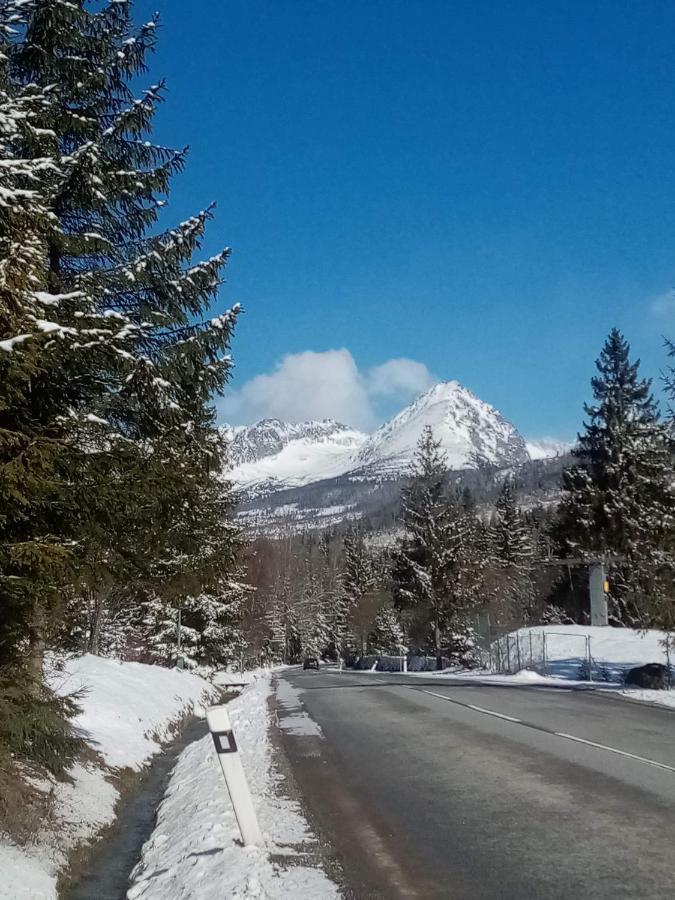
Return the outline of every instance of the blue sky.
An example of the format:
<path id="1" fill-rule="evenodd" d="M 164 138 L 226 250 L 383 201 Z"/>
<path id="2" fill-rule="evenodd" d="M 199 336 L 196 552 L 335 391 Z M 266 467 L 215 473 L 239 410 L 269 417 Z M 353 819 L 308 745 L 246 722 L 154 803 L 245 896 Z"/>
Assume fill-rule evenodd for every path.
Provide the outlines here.
<path id="1" fill-rule="evenodd" d="M 675 279 L 675 4 L 656 0 L 597 2 L 442 0 L 219 0 L 144 0 L 135 6 L 138 19 L 158 8 L 162 23 L 150 78 L 166 77 L 170 94 L 157 118 L 156 139 L 192 148 L 186 173 L 175 180 L 169 207 L 176 220 L 216 199 L 218 206 L 205 251 L 230 244 L 233 255 L 219 307 L 240 301 L 246 310 L 233 346 L 237 372 L 222 416 L 243 421 L 261 414 L 339 415 L 367 428 L 399 406 L 431 379 L 457 379 L 501 410 L 528 436 L 572 436 L 578 428 L 594 361 L 605 335 L 614 324 L 623 329 L 648 375 L 656 377 L 665 363 L 662 335 L 675 335 L 675 304 L 668 298 Z"/>

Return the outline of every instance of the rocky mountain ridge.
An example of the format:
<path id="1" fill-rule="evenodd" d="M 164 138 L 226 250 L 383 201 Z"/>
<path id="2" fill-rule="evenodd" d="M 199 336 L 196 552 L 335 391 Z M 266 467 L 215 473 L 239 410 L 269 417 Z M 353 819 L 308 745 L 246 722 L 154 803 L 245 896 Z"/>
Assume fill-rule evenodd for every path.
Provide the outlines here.
<path id="1" fill-rule="evenodd" d="M 290 423 L 275 419 L 265 419 L 251 426 L 225 427 L 224 431 L 230 442 L 231 467 L 227 474 L 237 490 L 249 496 L 263 496 L 279 491 L 346 475 L 362 480 L 396 480 L 408 473 L 419 439 L 425 427 L 430 427 L 446 456 L 450 471 L 474 468 L 482 464 L 501 467 L 521 464 L 531 458 L 526 442 L 514 426 L 499 412 L 456 381 L 438 383 L 370 435 L 331 420 Z M 536 446 L 537 458 L 547 455 L 546 449 Z"/>

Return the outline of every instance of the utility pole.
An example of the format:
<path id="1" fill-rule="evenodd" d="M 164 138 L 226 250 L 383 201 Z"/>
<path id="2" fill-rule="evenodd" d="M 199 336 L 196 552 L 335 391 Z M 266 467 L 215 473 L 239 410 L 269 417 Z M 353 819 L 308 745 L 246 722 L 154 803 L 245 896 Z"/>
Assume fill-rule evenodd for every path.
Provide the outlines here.
<path id="1" fill-rule="evenodd" d="M 609 588 L 606 576 L 605 565 L 607 561 L 619 562 L 624 558 L 618 555 L 598 557 L 594 559 L 574 558 L 549 558 L 542 561 L 542 565 L 588 566 L 589 582 L 589 591 L 591 626 L 608 626 L 608 612 L 607 595 Z"/>
<path id="2" fill-rule="evenodd" d="M 590 606 L 591 626 L 608 626 L 608 621 L 607 586 L 604 566 L 602 561 L 597 561 L 589 564 L 589 584 Z"/>

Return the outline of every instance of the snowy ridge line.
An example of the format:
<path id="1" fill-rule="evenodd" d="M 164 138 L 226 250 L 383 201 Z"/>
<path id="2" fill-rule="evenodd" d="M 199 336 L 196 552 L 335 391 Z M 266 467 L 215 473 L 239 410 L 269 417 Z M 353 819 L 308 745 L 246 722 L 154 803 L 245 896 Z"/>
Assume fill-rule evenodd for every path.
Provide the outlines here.
<path id="1" fill-rule="evenodd" d="M 550 735 L 582 744 L 640 762 L 647 765 L 675 773 L 675 767 L 661 762 L 606 745 L 563 732 L 559 732 L 548 728 L 472 704 L 465 703 L 454 698 L 431 691 L 422 689 L 422 692 L 456 705 L 496 718 L 508 721 L 526 728 Z"/>
<path id="2" fill-rule="evenodd" d="M 478 460 L 503 468 L 562 454 L 568 445 L 552 440 L 526 443 L 521 434 L 502 414 L 456 381 L 437 383 L 373 433 L 369 435 L 332 420 L 293 423 L 272 419 L 264 419 L 251 426 L 222 426 L 221 431 L 230 444 L 230 457 L 234 466 L 225 475 L 239 490 L 252 497 L 343 476 L 366 481 L 379 478 L 395 480 L 407 474 L 419 439 L 425 427 L 430 427 L 447 458 L 448 470 L 475 469 Z"/>

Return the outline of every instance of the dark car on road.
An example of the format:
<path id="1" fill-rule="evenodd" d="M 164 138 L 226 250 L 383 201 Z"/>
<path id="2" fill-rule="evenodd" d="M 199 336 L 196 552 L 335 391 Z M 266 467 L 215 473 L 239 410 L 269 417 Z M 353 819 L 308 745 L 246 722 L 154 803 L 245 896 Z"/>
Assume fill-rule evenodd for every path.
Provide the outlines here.
<path id="1" fill-rule="evenodd" d="M 311 657 L 307 657 L 303 663 L 303 670 L 314 669 L 319 670 L 319 662 L 317 658 Z"/>

